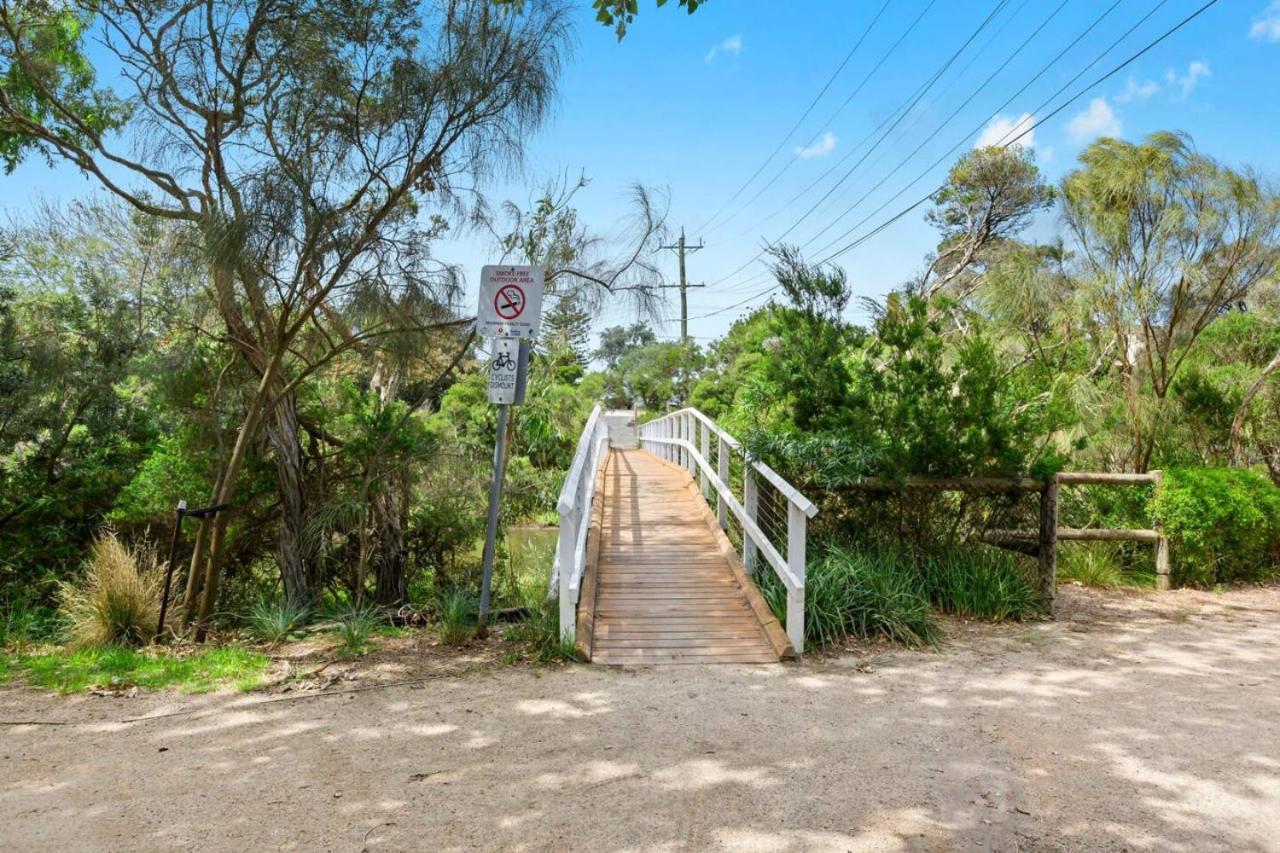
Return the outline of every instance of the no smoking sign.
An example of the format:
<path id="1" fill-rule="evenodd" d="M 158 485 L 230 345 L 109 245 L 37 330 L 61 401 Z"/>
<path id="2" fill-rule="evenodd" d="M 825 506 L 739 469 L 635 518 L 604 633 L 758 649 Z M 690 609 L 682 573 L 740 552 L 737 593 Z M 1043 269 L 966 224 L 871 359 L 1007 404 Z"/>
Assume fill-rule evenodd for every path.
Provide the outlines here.
<path id="1" fill-rule="evenodd" d="M 482 267 L 477 325 L 479 333 L 493 337 L 533 338 L 539 332 L 543 283 L 543 271 L 541 267 L 523 266 L 494 266 Z"/>

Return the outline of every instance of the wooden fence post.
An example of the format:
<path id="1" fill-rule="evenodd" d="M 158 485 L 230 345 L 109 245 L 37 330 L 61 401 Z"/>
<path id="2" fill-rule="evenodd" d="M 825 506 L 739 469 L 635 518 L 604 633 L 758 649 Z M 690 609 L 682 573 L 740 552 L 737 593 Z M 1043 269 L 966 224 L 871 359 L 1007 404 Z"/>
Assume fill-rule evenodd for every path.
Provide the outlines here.
<path id="1" fill-rule="evenodd" d="M 1169 545 L 1167 537 L 1164 535 L 1161 521 L 1157 514 L 1153 519 L 1153 528 L 1160 534 L 1155 544 L 1155 555 L 1156 587 L 1157 591 L 1168 591 L 1171 587 Z M 1153 493 L 1158 491 L 1161 485 L 1163 475 L 1161 470 L 1149 471 L 1153 478 L 1154 488 Z"/>
<path id="2" fill-rule="evenodd" d="M 1056 594 L 1056 547 L 1057 543 L 1059 482 L 1056 475 L 1052 475 L 1046 481 L 1041 491 L 1038 545 L 1039 577 L 1039 591 L 1042 599 L 1052 616 L 1053 607 Z"/>

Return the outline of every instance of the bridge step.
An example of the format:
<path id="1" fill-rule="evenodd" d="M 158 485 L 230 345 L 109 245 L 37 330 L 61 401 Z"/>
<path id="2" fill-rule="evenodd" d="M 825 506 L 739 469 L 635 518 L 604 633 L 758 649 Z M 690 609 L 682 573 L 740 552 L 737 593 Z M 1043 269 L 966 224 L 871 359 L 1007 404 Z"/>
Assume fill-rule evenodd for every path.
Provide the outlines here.
<path id="1" fill-rule="evenodd" d="M 601 544 L 596 571 L 591 660 L 605 664 L 758 663 L 777 662 L 786 637 L 771 636 L 761 620 L 762 601 L 743 575 L 735 572 L 707 520 L 705 505 L 692 488 L 689 475 L 641 449 L 614 449 L 605 472 Z M 771 627 L 780 635 L 776 620 Z"/>

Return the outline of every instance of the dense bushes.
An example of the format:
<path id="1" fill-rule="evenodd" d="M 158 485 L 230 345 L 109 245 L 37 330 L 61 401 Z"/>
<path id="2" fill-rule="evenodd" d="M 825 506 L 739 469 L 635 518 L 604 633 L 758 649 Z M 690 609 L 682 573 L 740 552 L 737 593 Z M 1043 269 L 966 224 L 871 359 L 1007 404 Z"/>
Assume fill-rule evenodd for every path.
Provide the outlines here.
<path id="1" fill-rule="evenodd" d="M 1183 584 L 1201 585 L 1259 580 L 1275 575 L 1280 569 L 1280 490 L 1261 475 L 1248 470 L 1225 468 L 1175 468 L 1167 471 L 1153 501 L 1153 510 L 1171 541 L 1171 555 L 1176 578 Z"/>

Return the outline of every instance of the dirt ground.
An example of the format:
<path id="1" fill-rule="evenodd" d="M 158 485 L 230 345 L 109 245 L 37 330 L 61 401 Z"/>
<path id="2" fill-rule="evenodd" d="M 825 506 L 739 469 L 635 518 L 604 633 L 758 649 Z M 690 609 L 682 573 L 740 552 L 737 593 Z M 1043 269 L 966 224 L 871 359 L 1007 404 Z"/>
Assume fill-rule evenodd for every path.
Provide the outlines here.
<path id="1" fill-rule="evenodd" d="M 0 690 L 0 846 L 6 850 L 390 851 L 411 850 L 769 851 L 924 850 L 1280 850 L 1280 588 L 1208 593 L 1103 593 L 1066 589 L 1057 622 L 998 628 L 952 625 L 953 640 L 939 654 L 867 649 L 791 665 L 608 669 L 583 665 L 558 669 L 485 667 L 399 686 L 374 685 L 414 673 L 378 672 L 328 688 L 364 687 L 356 692 L 58 697 L 21 687 Z"/>

